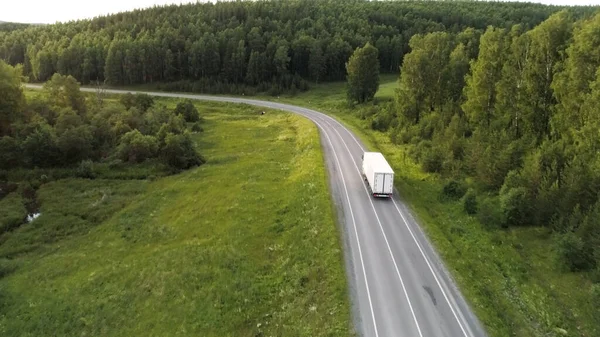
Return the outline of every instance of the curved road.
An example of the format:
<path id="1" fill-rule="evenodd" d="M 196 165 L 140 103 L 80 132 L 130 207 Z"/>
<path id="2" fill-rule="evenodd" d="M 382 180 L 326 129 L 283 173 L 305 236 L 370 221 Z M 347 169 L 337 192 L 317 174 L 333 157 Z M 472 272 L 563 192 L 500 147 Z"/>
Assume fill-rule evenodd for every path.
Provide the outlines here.
<path id="1" fill-rule="evenodd" d="M 247 104 L 292 112 L 307 117 L 316 124 L 320 132 L 334 200 L 338 209 L 344 238 L 344 253 L 352 297 L 355 326 L 360 335 L 380 337 L 463 337 L 486 336 L 482 326 L 468 306 L 429 242 L 404 203 L 398 197 L 397 191 L 392 199 L 374 199 L 370 195 L 360 173 L 361 153 L 367 149 L 348 129 L 331 117 L 316 111 L 292 105 L 249 99 L 188 94 L 118 90 L 106 90 L 107 93 L 145 93 L 150 95 Z M 40 88 L 40 85 L 26 85 L 31 88 Z M 82 88 L 82 91 L 96 91 Z"/>

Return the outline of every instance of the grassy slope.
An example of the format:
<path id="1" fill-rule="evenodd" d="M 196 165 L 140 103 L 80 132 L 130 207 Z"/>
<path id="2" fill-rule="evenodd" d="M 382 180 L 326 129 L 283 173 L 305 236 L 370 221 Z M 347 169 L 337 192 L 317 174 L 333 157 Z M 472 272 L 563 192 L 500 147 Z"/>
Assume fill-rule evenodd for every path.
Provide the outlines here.
<path id="1" fill-rule="evenodd" d="M 370 148 L 382 151 L 389 160 L 397 173 L 396 186 L 416 214 L 428 235 L 445 261 L 468 300 L 492 336 L 563 336 L 564 329 L 571 336 L 600 336 L 600 309 L 594 307 L 588 296 L 590 284 L 583 275 L 562 272 L 556 268 L 551 247 L 552 239 L 547 231 L 541 228 L 524 228 L 507 231 L 487 231 L 473 218 L 464 213 L 460 202 L 441 202 L 438 197 L 444 183 L 438 176 L 424 173 L 405 153 L 405 148 L 391 144 L 386 134 L 371 130 L 366 122 L 354 116 L 344 102 L 344 83 L 321 84 L 295 97 L 282 96 L 277 100 L 314 108 L 335 116 L 353 130 Z M 384 76 L 376 97 L 378 101 L 392 100 L 397 83 L 395 76 Z"/>
<path id="2" fill-rule="evenodd" d="M 80 336 L 161 336 L 172 335 L 239 336 L 275 335 L 290 336 L 346 336 L 351 335 L 349 305 L 338 232 L 335 225 L 317 131 L 307 120 L 277 111 L 260 117 L 252 107 L 212 104 L 197 105 L 206 120 L 203 133 L 196 135 L 197 145 L 209 162 L 197 169 L 153 181 L 97 181 L 66 179 L 43 185 L 38 194 L 42 204 L 42 217 L 0 239 L 0 266 L 17 270 L 0 280 L 0 335 L 5 336 L 39 336 L 43 335 Z"/>

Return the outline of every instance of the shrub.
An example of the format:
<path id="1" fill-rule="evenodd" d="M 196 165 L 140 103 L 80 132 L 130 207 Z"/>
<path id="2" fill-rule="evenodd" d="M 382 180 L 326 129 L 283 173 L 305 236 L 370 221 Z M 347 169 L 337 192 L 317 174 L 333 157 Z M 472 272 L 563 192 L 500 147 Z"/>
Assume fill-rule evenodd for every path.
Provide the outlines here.
<path id="1" fill-rule="evenodd" d="M 118 157 L 124 161 L 135 162 L 141 162 L 145 160 L 156 156 L 158 148 L 158 143 L 155 136 L 143 135 L 137 130 L 133 130 L 122 136 L 117 151 Z"/>
<path id="2" fill-rule="evenodd" d="M 501 207 L 504 214 L 507 225 L 522 225 L 526 224 L 530 217 L 529 206 L 530 202 L 528 199 L 527 190 L 522 187 L 517 188 L 511 188 L 500 196 Z"/>
<path id="3" fill-rule="evenodd" d="M 133 107 L 137 108 L 143 112 L 147 111 L 150 107 L 154 105 L 154 101 L 153 97 L 146 94 L 137 94 L 133 95 L 130 93 L 128 93 L 120 96 L 120 101 L 125 107 L 128 110 Z"/>
<path id="4" fill-rule="evenodd" d="M 194 145 L 188 133 L 187 132 L 183 134 L 176 134 L 168 133 L 165 139 L 165 144 L 161 151 L 161 157 L 166 164 L 172 168 L 177 169 L 187 169 L 194 166 L 198 166 L 205 162 L 203 158 L 196 152 Z"/>
<path id="5" fill-rule="evenodd" d="M 174 111 L 175 114 L 183 116 L 184 120 L 187 122 L 196 122 L 200 120 L 199 114 L 196 108 L 190 99 L 187 99 L 178 103 Z"/>
<path id="6" fill-rule="evenodd" d="M 583 240 L 573 232 L 569 232 L 560 236 L 556 244 L 559 261 L 571 271 L 582 271 L 591 269 L 593 266 L 593 252 L 585 247 Z"/>
<path id="7" fill-rule="evenodd" d="M 504 218 L 502 211 L 499 206 L 497 198 L 486 198 L 480 201 L 477 219 L 485 228 L 492 229 L 504 227 L 505 223 Z"/>
<path id="8" fill-rule="evenodd" d="M 49 125 L 45 125 L 38 128 L 37 130 L 27 137 L 23 143 L 23 152 L 26 162 L 29 167 L 47 167 L 55 165 L 60 162 L 61 154 L 57 144 L 57 139 L 53 129 Z"/>
<path id="9" fill-rule="evenodd" d="M 465 195 L 463 201 L 463 207 L 465 212 L 470 215 L 476 214 L 478 210 L 478 206 L 476 193 L 473 189 L 469 189 Z"/>
<path id="10" fill-rule="evenodd" d="M 95 173 L 94 166 L 93 162 L 90 160 L 85 160 L 81 161 L 78 167 L 76 172 L 77 176 L 83 178 L 94 179 L 96 175 Z"/>
<path id="11" fill-rule="evenodd" d="M 459 182 L 455 180 L 452 180 L 447 183 L 444 186 L 442 191 L 442 195 L 447 198 L 453 200 L 457 200 L 461 198 L 465 193 L 466 192 L 466 188 Z"/>
<path id="12" fill-rule="evenodd" d="M 157 134 L 157 138 L 161 147 L 164 146 L 166 137 L 168 133 L 175 134 L 182 134 L 185 130 L 185 123 L 182 117 L 178 115 L 172 115 L 169 119 L 168 123 L 162 124 Z"/>
<path id="13" fill-rule="evenodd" d="M 204 131 L 200 124 L 197 122 L 192 125 L 191 130 L 194 132 L 202 132 Z"/>
<path id="14" fill-rule="evenodd" d="M 22 153 L 20 147 L 20 145 L 17 140 L 9 136 L 5 136 L 0 139 L 0 169 L 11 169 L 20 166 Z"/>
<path id="15" fill-rule="evenodd" d="M 391 112 L 386 109 L 381 109 L 374 117 L 371 123 L 371 129 L 379 131 L 384 132 L 388 130 L 392 124 L 393 120 L 394 120 L 394 116 Z"/>
<path id="16" fill-rule="evenodd" d="M 425 171 L 431 173 L 435 172 L 437 173 L 441 172 L 443 165 L 443 160 L 444 160 L 442 152 L 436 147 L 432 147 L 423 151 L 425 152 L 422 155 L 422 166 Z"/>
<path id="17" fill-rule="evenodd" d="M 74 163 L 90 157 L 92 153 L 92 147 L 94 140 L 90 126 L 79 126 L 79 127 L 68 129 L 58 137 L 57 144 L 63 156 L 63 161 L 66 163 Z"/>

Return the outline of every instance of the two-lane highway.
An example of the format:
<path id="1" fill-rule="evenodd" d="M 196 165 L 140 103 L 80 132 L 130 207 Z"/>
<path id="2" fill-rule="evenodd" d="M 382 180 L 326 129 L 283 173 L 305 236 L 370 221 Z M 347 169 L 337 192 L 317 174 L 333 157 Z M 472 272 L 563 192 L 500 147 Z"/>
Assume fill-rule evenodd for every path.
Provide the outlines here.
<path id="1" fill-rule="evenodd" d="M 485 336 L 484 330 L 457 289 L 436 253 L 404 203 L 398 197 L 398 193 L 391 199 L 374 199 L 370 195 L 360 173 L 361 155 L 366 148 L 347 128 L 331 117 L 313 110 L 281 103 L 240 98 L 157 92 L 138 92 L 156 96 L 186 98 L 211 101 L 242 103 L 287 111 L 302 115 L 313 121 L 319 129 L 328 170 L 332 195 L 340 214 L 341 232 L 344 238 L 344 253 L 352 297 L 355 325 L 361 336 L 428 337 L 464 337 Z M 116 90 L 106 90 L 106 92 L 120 94 L 138 91 Z M 33 88 L 41 88 L 36 85 L 26 85 Z M 94 89 L 81 89 L 86 92 Z"/>

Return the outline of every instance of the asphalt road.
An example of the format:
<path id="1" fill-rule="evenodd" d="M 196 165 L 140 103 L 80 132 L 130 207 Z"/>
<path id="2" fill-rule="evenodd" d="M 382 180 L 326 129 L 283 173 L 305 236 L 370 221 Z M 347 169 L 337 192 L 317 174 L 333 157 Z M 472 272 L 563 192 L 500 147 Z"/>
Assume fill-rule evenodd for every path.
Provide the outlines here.
<path id="1" fill-rule="evenodd" d="M 437 254 L 406 206 L 395 191 L 393 199 L 374 199 L 370 195 L 360 173 L 361 153 L 367 149 L 351 132 L 333 118 L 313 110 L 281 103 L 239 98 L 156 92 L 143 92 L 151 95 L 248 104 L 287 111 L 307 117 L 315 123 L 319 129 L 329 175 L 330 185 L 340 218 L 341 232 L 344 237 L 344 253 L 351 292 L 355 327 L 361 336 L 428 337 L 463 337 L 486 336 L 484 329 L 463 298 Z M 107 93 L 127 93 L 136 91 L 118 90 L 106 90 Z M 26 85 L 33 88 L 40 88 L 35 85 Z M 92 89 L 81 89 L 85 91 L 95 91 Z"/>

